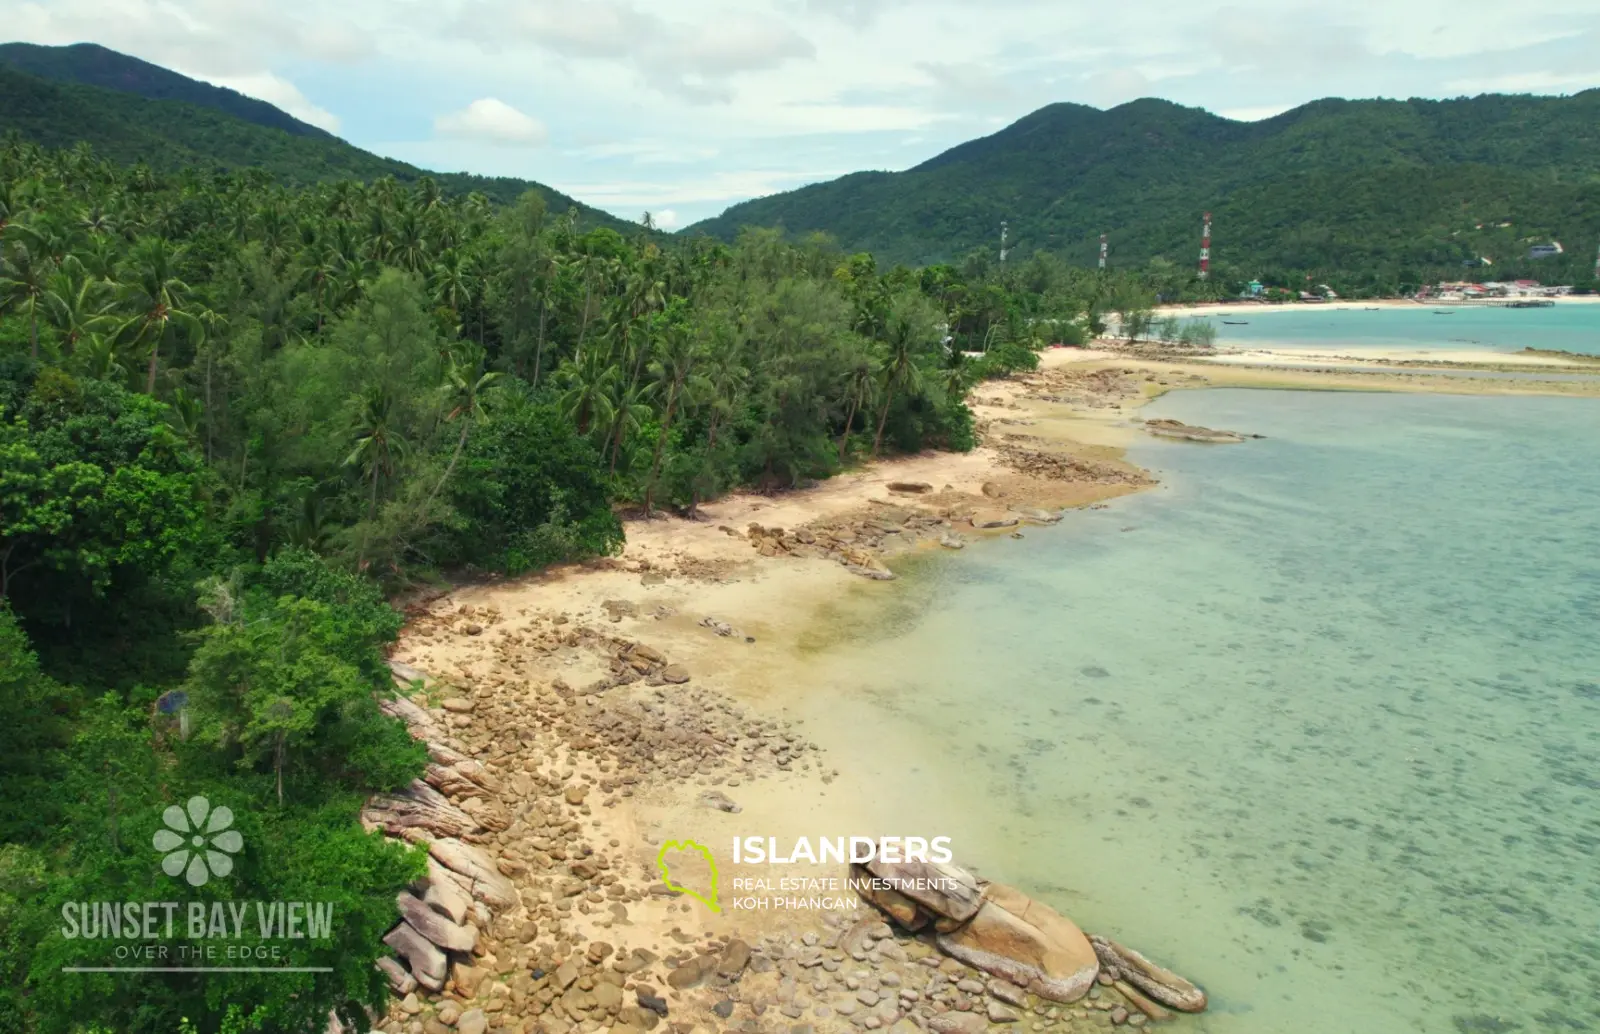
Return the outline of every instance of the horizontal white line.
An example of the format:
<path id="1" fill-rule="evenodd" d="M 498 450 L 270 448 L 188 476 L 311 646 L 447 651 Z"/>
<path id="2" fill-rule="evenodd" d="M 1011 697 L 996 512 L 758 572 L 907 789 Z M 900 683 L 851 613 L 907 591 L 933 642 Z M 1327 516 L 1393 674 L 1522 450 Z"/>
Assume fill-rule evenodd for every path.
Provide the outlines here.
<path id="1" fill-rule="evenodd" d="M 62 973 L 107 973 L 130 972 L 180 973 L 314 973 L 333 972 L 332 967 L 63 967 Z"/>

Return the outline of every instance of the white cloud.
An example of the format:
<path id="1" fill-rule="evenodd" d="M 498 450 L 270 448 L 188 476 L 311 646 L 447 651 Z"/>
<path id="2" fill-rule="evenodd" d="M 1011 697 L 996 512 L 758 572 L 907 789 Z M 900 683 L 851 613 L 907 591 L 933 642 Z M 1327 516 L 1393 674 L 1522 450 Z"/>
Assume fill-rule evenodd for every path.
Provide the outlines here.
<path id="1" fill-rule="evenodd" d="M 542 123 L 496 98 L 489 97 L 476 100 L 460 111 L 439 116 L 434 119 L 435 132 L 445 136 L 464 137 L 496 143 L 529 146 L 537 146 L 546 142 L 548 135 L 546 128 Z"/>
<path id="2" fill-rule="evenodd" d="M 682 224 L 676 211 L 669 208 L 652 213 L 657 227 L 666 230 L 676 229 Z"/>
<path id="3" fill-rule="evenodd" d="M 1222 109 L 1216 112 L 1220 116 L 1234 121 L 1249 122 L 1260 121 L 1280 114 L 1289 109 L 1289 105 L 1268 105 L 1263 106 Z"/>
<path id="4" fill-rule="evenodd" d="M 273 105 L 302 121 L 332 133 L 339 132 L 341 121 L 338 116 L 312 103 L 291 83 L 269 72 L 243 76 L 204 76 L 193 73 L 193 78 L 200 78 L 215 85 L 222 86 Z"/>
<path id="5" fill-rule="evenodd" d="M 664 94 L 695 103 L 727 102 L 733 99 L 732 78 L 740 74 L 774 69 L 788 62 L 815 57 L 815 46 L 782 20 L 765 13 L 736 9 L 703 9 L 686 18 L 665 17 L 624 0 L 467 0 L 450 26 L 455 34 L 496 50 L 520 43 L 569 59 L 613 62 L 629 69 L 645 83 Z M 691 2 L 678 8 L 701 6 Z"/>

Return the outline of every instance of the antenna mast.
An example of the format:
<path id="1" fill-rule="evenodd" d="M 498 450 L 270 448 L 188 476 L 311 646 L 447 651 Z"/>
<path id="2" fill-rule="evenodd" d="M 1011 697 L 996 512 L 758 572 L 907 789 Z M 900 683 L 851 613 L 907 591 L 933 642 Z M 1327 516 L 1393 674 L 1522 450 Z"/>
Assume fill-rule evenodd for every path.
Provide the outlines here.
<path id="1" fill-rule="evenodd" d="M 1007 255 L 1006 240 L 1007 242 L 1007 221 L 1002 221 L 1001 226 L 1001 230 L 999 259 L 1001 263 L 1005 262 Z"/>
<path id="2" fill-rule="evenodd" d="M 1108 246 L 1107 235 L 1103 233 L 1099 239 L 1099 250 L 1098 269 L 1105 270 L 1107 266 L 1107 260 Z"/>
<path id="3" fill-rule="evenodd" d="M 1200 254 L 1199 278 L 1203 280 L 1208 278 L 1211 242 L 1211 213 L 1207 211 L 1204 216 L 1202 243 Z"/>

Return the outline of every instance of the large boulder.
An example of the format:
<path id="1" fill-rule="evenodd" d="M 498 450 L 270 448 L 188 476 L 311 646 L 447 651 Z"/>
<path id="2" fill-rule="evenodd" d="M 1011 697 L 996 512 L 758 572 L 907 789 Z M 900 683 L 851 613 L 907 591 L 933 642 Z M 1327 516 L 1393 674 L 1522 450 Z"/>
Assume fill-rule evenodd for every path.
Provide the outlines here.
<path id="1" fill-rule="evenodd" d="M 452 838 L 442 838 L 428 843 L 428 851 L 431 857 L 445 867 L 469 880 L 472 896 L 491 908 L 510 908 L 519 901 L 515 887 L 499 870 L 492 859 L 481 849 Z"/>
<path id="2" fill-rule="evenodd" d="M 1019 523 L 1019 517 L 1015 514 L 997 510 L 980 510 L 971 515 L 970 522 L 975 529 L 986 530 L 1014 527 Z"/>
<path id="3" fill-rule="evenodd" d="M 429 876 L 421 883 L 422 899 L 425 903 L 455 924 L 464 924 L 471 910 L 472 902 L 470 894 L 462 885 L 463 881 L 430 857 L 428 861 Z"/>
<path id="4" fill-rule="evenodd" d="M 1094 983 L 1100 967 L 1094 947 L 1076 924 L 1012 887 L 992 883 L 985 889 L 983 903 L 969 922 L 955 930 L 939 933 L 938 944 L 944 952 L 981 970 L 1007 980 L 1043 998 L 1067 1003 L 1081 998 Z"/>
<path id="5" fill-rule="evenodd" d="M 361 820 L 367 829 L 380 829 L 393 836 L 404 836 L 408 830 L 421 830 L 433 836 L 456 837 L 480 832 L 480 825 L 473 817 L 452 803 L 437 790 L 421 780 L 413 780 L 410 785 L 392 794 L 378 794 L 369 799 L 361 814 Z"/>
<path id="6" fill-rule="evenodd" d="M 415 991 L 418 985 L 414 976 L 395 958 L 388 956 L 383 956 L 376 960 L 375 966 L 385 975 L 388 980 L 391 988 L 396 995 L 403 996 Z"/>
<path id="7" fill-rule="evenodd" d="M 442 949 L 460 953 L 469 953 L 476 947 L 478 939 L 478 929 L 471 925 L 457 923 L 407 891 L 397 895 L 397 906 L 403 919 L 431 942 Z"/>
<path id="8" fill-rule="evenodd" d="M 973 874 L 954 864 L 916 861 L 889 862 L 876 858 L 856 868 L 854 874 L 858 880 L 882 880 L 883 884 L 866 883 L 862 895 L 887 912 L 908 929 L 917 929 L 926 922 L 907 922 L 900 899 L 908 899 L 927 912 L 938 930 L 950 930 L 974 917 L 982 904 L 982 885 Z"/>
<path id="9" fill-rule="evenodd" d="M 448 959 L 444 952 L 406 922 L 402 922 L 383 937 L 383 941 L 405 959 L 410 971 L 420 985 L 430 991 L 436 992 L 443 989 L 448 970 Z"/>
<path id="10" fill-rule="evenodd" d="M 1206 1008 L 1207 998 L 1204 991 L 1186 979 L 1150 961 L 1137 951 L 1127 948 L 1104 936 L 1095 935 L 1090 938 L 1093 948 L 1105 968 L 1161 1004 L 1184 1012 L 1200 1012 Z"/>

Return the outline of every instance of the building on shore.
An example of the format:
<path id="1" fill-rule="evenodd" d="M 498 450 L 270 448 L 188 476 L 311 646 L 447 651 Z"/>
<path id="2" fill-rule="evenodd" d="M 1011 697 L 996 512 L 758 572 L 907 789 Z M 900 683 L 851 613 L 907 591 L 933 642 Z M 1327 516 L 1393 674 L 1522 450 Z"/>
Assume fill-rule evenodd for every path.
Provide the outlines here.
<path id="1" fill-rule="evenodd" d="M 1515 281 L 1457 282 L 1444 282 L 1421 289 L 1415 297 L 1437 301 L 1458 301 L 1462 302 L 1479 301 L 1522 300 L 1565 296 L 1572 292 L 1572 286 L 1547 286 L 1530 279 L 1520 279 Z"/>

